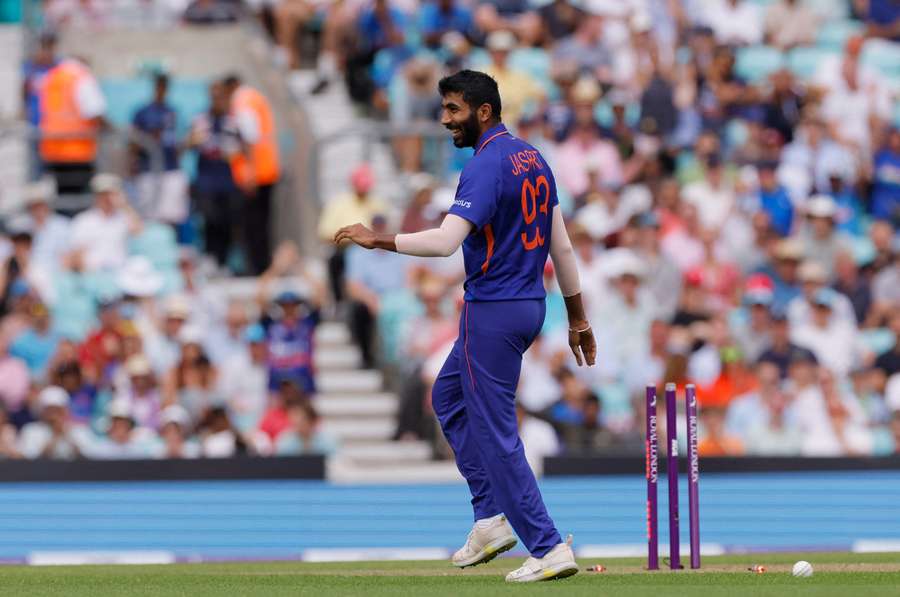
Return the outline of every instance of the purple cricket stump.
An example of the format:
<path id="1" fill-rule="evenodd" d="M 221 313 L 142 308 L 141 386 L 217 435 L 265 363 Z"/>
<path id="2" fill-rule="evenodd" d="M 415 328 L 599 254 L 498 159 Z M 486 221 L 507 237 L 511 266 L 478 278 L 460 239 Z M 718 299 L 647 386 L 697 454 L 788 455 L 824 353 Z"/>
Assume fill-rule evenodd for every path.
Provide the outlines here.
<path id="1" fill-rule="evenodd" d="M 669 546 L 670 569 L 681 569 L 680 558 L 679 513 L 678 496 L 679 492 L 678 483 L 679 474 L 678 469 L 677 420 L 676 387 L 675 383 L 667 383 L 665 387 L 667 436 L 668 445 L 667 450 L 668 495 L 669 509 Z"/>
<path id="2" fill-rule="evenodd" d="M 686 410 L 688 439 L 687 444 L 688 472 L 689 523 L 690 535 L 690 560 L 692 569 L 700 568 L 699 502 L 699 491 L 698 487 L 699 479 L 698 426 L 698 410 L 695 385 L 689 383 L 686 387 Z"/>
<path id="3" fill-rule="evenodd" d="M 649 570 L 659 570 L 658 545 L 658 448 L 657 425 L 657 391 L 655 385 L 647 385 L 646 390 L 646 430 L 645 443 L 647 494 L 646 513 L 647 517 L 648 565 Z"/>

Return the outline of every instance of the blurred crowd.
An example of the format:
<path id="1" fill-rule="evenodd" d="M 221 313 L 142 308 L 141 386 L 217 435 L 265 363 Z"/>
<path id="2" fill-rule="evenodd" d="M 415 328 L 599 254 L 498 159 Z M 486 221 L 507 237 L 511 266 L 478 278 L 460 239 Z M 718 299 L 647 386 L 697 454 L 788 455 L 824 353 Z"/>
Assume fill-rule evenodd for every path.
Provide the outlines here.
<path id="1" fill-rule="evenodd" d="M 288 241 L 271 250 L 270 230 L 272 191 L 281 176 L 272 110 L 262 94 L 233 75 L 211 81 L 208 108 L 198 115 L 179 114 L 168 100 L 170 77 L 163 71 L 152 72 L 152 95 L 132 113 L 123 176 L 101 170 L 101 137 L 109 128 L 107 99 L 87 59 L 59 54 L 54 33 L 42 34 L 23 69 L 25 117 L 38 133 L 32 143 L 32 181 L 24 188 L 23 210 L 4 219 L 0 235 L 0 453 L 9 458 L 113 458 L 224 457 L 241 454 L 288 455 L 334 452 L 336 440 L 323 430 L 312 400 L 315 393 L 313 338 L 326 295 L 323 272 Z M 232 285 L 233 274 L 254 274 L 251 288 Z M 72 16 L 89 17 L 89 2 L 69 6 Z M 71 24 L 50 9 L 46 19 L 59 27 Z M 87 198 L 88 208 L 73 207 L 72 197 Z M 187 154 L 195 160 L 189 174 L 181 158 Z M 55 2 L 49 6 L 62 12 L 66 3 Z"/>
<path id="2" fill-rule="evenodd" d="M 415 135 L 408 125 L 434 121 L 441 106 L 435 83 L 442 75 L 467 66 L 490 73 L 500 83 L 504 124 L 537 147 L 555 170 L 560 200 L 579 259 L 583 292 L 598 341 L 598 365 L 591 370 L 575 368 L 566 341 L 565 310 L 549 263 L 546 272 L 548 314 L 543 333 L 525 357 L 519 393 L 523 440 L 530 457 L 595 450 L 640 452 L 645 384 L 696 383 L 701 406 L 702 455 L 884 455 L 900 452 L 900 129 L 900 7 L 890 2 L 709 0 L 657 2 L 554 1 L 549 3 L 437 0 L 418 4 L 378 0 L 357 7 L 349 2 L 322 8 L 301 1 L 278 6 L 305 6 L 325 21 L 315 94 L 342 80 L 353 99 L 398 128 L 393 147 L 405 192 L 401 202 L 377 195 L 372 167 L 360 164 L 343 195 L 326 199 L 319 230 L 324 244 L 339 226 L 362 220 L 378 230 L 414 231 L 437 225 L 453 200 L 454 174 L 470 153 L 452 154 L 448 176 L 432 176 L 437 138 Z M 346 314 L 367 360 L 389 370 L 403 399 L 396 438 L 428 438 L 446 455 L 430 413 L 428 392 L 457 333 L 462 265 L 458 255 L 444 260 L 426 260 L 340 247 L 328 261 L 333 293 L 347 305 Z"/>
<path id="3" fill-rule="evenodd" d="M 177 244 L 171 226 L 141 218 L 126 201 L 120 178 L 101 172 L 90 180 L 95 205 L 70 219 L 52 212 L 53 186 L 42 181 L 28 186 L 27 214 L 8 222 L 0 243 L 0 290 L 0 453 L 11 458 L 157 458 L 224 457 L 242 454 L 289 455 L 333 452 L 335 440 L 322 430 L 312 399 L 315 392 L 313 339 L 325 293 L 322 274 L 288 242 L 278 246 L 270 266 L 255 282 L 250 292 L 233 293 L 202 262 L 194 248 Z"/>
<path id="4" fill-rule="evenodd" d="M 212 85 L 209 113 L 198 118 L 186 139 L 171 134 L 165 77 L 156 78 L 156 97 L 134 117 L 133 127 L 162 145 L 162 171 L 138 141 L 133 148 L 135 185 L 53 158 L 53 147 L 34 147 L 59 190 L 76 183 L 94 192 L 96 206 L 69 221 L 52 211 L 52 188 L 43 180 L 29 190 L 26 225 L 7 229 L 1 380 L 8 421 L 1 436 L 6 454 L 103 454 L 221 453 L 219 449 L 265 453 L 333 449 L 334 441 L 316 427 L 311 335 L 325 302 L 328 314 L 346 318 L 366 366 L 382 368 L 402 398 L 395 439 L 427 439 L 441 456 L 449 455 L 430 413 L 429 390 L 457 333 L 463 274 L 461 256 L 428 260 L 329 244 L 338 227 L 361 220 L 379 231 L 413 231 L 437 225 L 454 199 L 455 175 L 470 154 L 417 126 L 435 123 L 441 104 L 435 84 L 441 76 L 465 67 L 486 71 L 499 81 L 505 125 L 538 148 L 556 173 L 559 198 L 579 260 L 583 293 L 598 342 L 598 366 L 577 369 L 567 348 L 564 304 L 549 263 L 545 272 L 548 307 L 544 331 L 525 357 L 519 393 L 520 429 L 529 459 L 537 467 L 542 456 L 589 451 L 640 453 L 645 384 L 696 383 L 701 407 L 701 455 L 886 455 L 900 452 L 900 95 L 900 8 L 889 0 L 603 0 L 532 2 L 525 0 L 381 0 L 361 1 L 267 0 L 243 3 L 270 31 L 278 63 L 316 68 L 313 96 L 342 85 L 364 115 L 393 124 L 391 147 L 399 175 L 383 182 L 370 164 L 358 164 L 340 196 L 324 197 L 318 232 L 328 261 L 322 272 L 287 245 L 271 256 L 253 249 L 246 215 L 230 221 L 279 177 L 263 102 L 248 93 L 236 108 L 233 93 L 246 85 L 233 78 Z M 204 229 L 198 245 L 224 270 L 263 274 L 256 300 L 229 302 L 208 289 L 206 261 L 176 243 L 192 237 L 170 213 L 200 214 Z M 185 22 L 212 23 L 232 21 L 238 2 L 199 0 L 177 6 Z M 103 127 L 103 103 L 90 91 L 71 94 L 82 120 L 53 120 L 49 127 Z M 154 213 L 140 199 L 143 173 L 154 188 L 170 190 L 172 212 Z M 176 164 L 182 152 L 194 151 L 209 167 L 187 185 Z M 59 64 L 52 48 L 28 64 L 38 78 Z M 52 85 L 57 98 L 80 77 L 91 68 L 84 62 Z M 304 292 L 273 292 L 274 279 L 303 277 Z M 54 0 L 62 20 L 84 17 L 83 5 Z M 33 85 L 30 118 L 40 128 L 42 99 Z M 243 266 L 232 258 L 236 241 L 243 249 Z"/>

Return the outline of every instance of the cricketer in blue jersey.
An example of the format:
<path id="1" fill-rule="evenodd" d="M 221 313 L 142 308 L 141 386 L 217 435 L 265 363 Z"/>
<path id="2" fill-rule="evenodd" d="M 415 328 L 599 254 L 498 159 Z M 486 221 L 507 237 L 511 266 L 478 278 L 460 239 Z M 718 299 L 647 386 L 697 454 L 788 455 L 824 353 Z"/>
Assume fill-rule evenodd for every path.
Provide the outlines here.
<path id="1" fill-rule="evenodd" d="M 421 256 L 449 256 L 462 245 L 466 271 L 465 304 L 460 317 L 459 335 L 432 389 L 433 408 L 471 492 L 475 523 L 465 545 L 453 555 L 453 563 L 461 568 L 486 562 L 517 544 L 517 534 L 531 555 L 522 566 L 505 577 L 508 582 L 528 582 L 570 576 L 578 570 L 569 541 L 563 542 L 546 509 L 518 435 L 515 399 L 523 355 L 541 330 L 545 314 L 545 293 L 542 276 L 548 254 L 553 260 L 569 316 L 569 342 L 578 365 L 594 363 L 596 349 L 593 335 L 584 313 L 575 258 L 557 202 L 555 180 L 545 160 L 535 148 L 511 135 L 501 121 L 501 102 L 496 82 L 484 73 L 464 70 L 439 81 L 442 104 L 441 123 L 450 130 L 456 147 L 474 147 L 475 153 L 463 170 L 453 205 L 439 228 L 410 234 L 377 234 L 359 223 L 340 229 L 335 236 L 335 243 L 350 241 L 362 246 Z"/>

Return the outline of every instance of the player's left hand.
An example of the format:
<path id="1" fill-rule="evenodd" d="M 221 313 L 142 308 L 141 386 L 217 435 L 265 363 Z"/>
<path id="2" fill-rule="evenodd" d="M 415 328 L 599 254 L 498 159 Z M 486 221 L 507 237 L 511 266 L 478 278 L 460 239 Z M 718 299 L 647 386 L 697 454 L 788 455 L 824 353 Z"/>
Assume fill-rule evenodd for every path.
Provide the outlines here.
<path id="1" fill-rule="evenodd" d="M 373 249 L 375 246 L 376 234 L 371 230 L 362 224 L 358 223 L 344 227 L 338 230 L 334 237 L 334 243 L 339 245 L 345 241 L 351 241 L 367 249 Z"/>
<path id="2" fill-rule="evenodd" d="M 582 328 L 569 328 L 569 345 L 575 357 L 578 366 L 585 364 L 589 366 L 594 366 L 596 355 L 596 342 L 591 328 L 589 326 L 581 331 L 576 331 Z"/>

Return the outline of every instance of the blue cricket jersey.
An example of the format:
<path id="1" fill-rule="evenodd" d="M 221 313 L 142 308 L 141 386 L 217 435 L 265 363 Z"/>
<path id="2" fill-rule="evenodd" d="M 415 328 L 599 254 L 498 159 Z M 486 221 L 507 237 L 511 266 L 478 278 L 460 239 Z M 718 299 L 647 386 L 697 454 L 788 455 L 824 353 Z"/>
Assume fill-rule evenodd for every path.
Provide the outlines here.
<path id="1" fill-rule="evenodd" d="M 552 210 L 558 203 L 555 181 L 547 164 L 538 151 L 527 143 L 510 135 L 505 126 L 501 124 L 484 133 L 476 145 L 475 155 L 463 169 L 453 205 L 448 212 L 470 221 L 475 228 L 462 244 L 466 272 L 465 301 L 492 301 L 522 299 L 543 299 L 546 295 L 543 283 L 543 270 L 550 249 Z"/>

